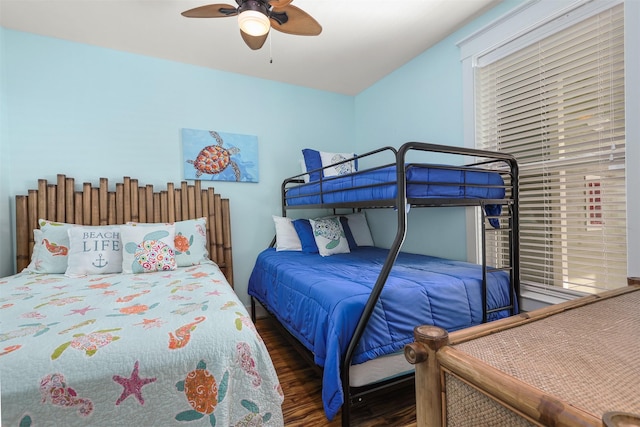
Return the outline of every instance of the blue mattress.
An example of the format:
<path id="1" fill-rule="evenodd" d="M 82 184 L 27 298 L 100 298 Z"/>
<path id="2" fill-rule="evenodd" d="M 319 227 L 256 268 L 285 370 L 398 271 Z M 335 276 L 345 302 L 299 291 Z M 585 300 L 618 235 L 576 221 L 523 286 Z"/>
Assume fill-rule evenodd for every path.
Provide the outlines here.
<path id="1" fill-rule="evenodd" d="M 328 419 L 332 419 L 340 408 L 344 400 L 340 379 L 340 360 L 347 347 L 371 290 L 388 254 L 388 250 L 372 247 L 360 247 L 348 254 L 339 254 L 326 257 L 294 251 L 276 251 L 270 247 L 259 255 L 249 281 L 248 292 L 262 304 L 308 349 L 313 352 L 316 364 L 323 367 L 323 404 Z M 354 354 L 353 363 L 361 363 L 373 358 L 398 351 L 413 340 L 413 327 L 423 324 L 433 324 L 452 331 L 481 323 L 483 315 L 481 299 L 481 266 L 464 262 L 414 254 L 400 253 L 360 342 Z M 509 275 L 503 272 L 488 274 L 488 308 L 509 306 Z M 509 309 L 489 314 L 489 320 L 510 316 Z"/>
<path id="2" fill-rule="evenodd" d="M 505 191 L 503 179 L 497 172 L 493 172 L 471 168 L 460 168 L 450 169 L 440 166 L 425 166 L 411 165 L 406 167 L 407 187 L 407 198 L 453 198 L 460 199 L 469 198 L 492 199 L 501 199 L 505 197 Z M 324 178 L 322 182 L 316 181 L 287 189 L 286 196 L 286 206 L 369 201 L 392 199 L 397 196 L 396 173 L 396 166 L 385 167 L 359 172 L 338 177 Z M 323 195 L 319 196 L 321 188 Z"/>

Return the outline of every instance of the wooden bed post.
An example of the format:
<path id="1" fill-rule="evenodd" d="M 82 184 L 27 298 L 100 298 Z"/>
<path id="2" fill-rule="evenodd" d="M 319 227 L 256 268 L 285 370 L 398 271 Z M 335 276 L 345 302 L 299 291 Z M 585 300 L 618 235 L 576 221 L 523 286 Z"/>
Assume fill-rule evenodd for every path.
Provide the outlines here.
<path id="1" fill-rule="evenodd" d="M 443 426 L 442 401 L 442 391 L 439 366 L 436 354 L 439 349 L 448 344 L 448 334 L 446 330 L 435 326 L 427 325 L 415 327 L 414 334 L 416 342 L 406 345 L 404 351 L 407 361 L 415 366 L 416 372 L 415 378 L 416 402 L 422 402 L 416 406 L 416 418 L 418 427 L 439 427 Z"/>

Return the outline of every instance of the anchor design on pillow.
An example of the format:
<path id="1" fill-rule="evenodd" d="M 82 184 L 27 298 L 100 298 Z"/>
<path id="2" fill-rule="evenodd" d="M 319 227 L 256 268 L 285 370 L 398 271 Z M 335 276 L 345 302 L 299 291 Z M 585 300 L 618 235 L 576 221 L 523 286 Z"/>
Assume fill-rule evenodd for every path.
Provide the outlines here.
<path id="1" fill-rule="evenodd" d="M 102 268 L 108 265 L 109 261 L 105 259 L 103 259 L 103 257 L 102 253 L 99 253 L 99 256 L 95 263 L 94 261 L 93 263 L 91 264 L 97 268 Z M 97 265 L 96 263 L 97 261 Z"/>

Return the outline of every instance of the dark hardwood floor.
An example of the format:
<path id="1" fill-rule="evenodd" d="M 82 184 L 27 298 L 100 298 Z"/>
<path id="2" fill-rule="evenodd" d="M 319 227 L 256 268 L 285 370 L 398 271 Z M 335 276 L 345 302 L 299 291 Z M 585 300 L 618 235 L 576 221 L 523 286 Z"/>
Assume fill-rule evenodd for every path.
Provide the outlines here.
<path id="1" fill-rule="evenodd" d="M 276 327 L 271 317 L 257 319 L 256 326 L 270 353 L 281 383 L 285 397 L 283 411 L 286 426 L 329 426 L 333 427 L 341 425 L 340 413 L 330 422 L 325 418 L 321 397 L 321 379 L 316 372 L 298 353 Z M 415 394 L 412 386 L 385 393 L 379 393 L 352 407 L 352 426 L 356 427 L 389 426 L 416 426 L 415 413 Z"/>

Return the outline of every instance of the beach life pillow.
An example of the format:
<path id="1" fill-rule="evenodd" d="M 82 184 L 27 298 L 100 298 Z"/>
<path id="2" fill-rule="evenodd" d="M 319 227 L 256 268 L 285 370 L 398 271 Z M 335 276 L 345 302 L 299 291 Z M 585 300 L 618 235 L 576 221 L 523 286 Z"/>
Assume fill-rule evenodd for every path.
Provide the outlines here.
<path id="1" fill-rule="evenodd" d="M 67 230 L 78 225 L 51 221 L 39 218 L 38 222 L 40 229 L 34 231 L 34 247 L 31 261 L 27 268 L 28 271 L 35 273 L 47 273 L 64 274 L 67 268 L 69 245 L 69 238 Z"/>
<path id="2" fill-rule="evenodd" d="M 338 217 L 327 217 L 325 218 L 311 219 L 309 220 L 313 230 L 315 241 L 321 256 L 328 256 L 341 253 L 349 253 L 350 251 L 347 239 L 343 228 Z"/>
<path id="3" fill-rule="evenodd" d="M 295 229 L 291 218 L 277 216 L 273 215 L 272 217 L 274 222 L 276 233 L 276 251 L 301 251 L 302 249 L 301 242 Z"/>
<path id="4" fill-rule="evenodd" d="M 345 175 L 355 172 L 357 170 L 356 161 L 354 160 L 347 162 L 338 164 L 334 166 L 328 167 L 333 164 L 349 159 L 353 159 L 356 155 L 353 153 L 338 153 L 320 152 L 322 167 L 327 167 L 326 169 L 323 169 L 323 176 L 325 177 Z"/>
<path id="5" fill-rule="evenodd" d="M 297 219 L 293 221 L 293 225 L 300 240 L 302 249 L 302 252 L 315 254 L 319 253 L 312 227 L 308 219 Z"/>
<path id="6" fill-rule="evenodd" d="M 362 211 L 357 213 L 351 214 L 343 216 L 347 219 L 349 229 L 353 237 L 356 246 L 374 246 L 374 242 L 368 224 L 365 214 Z"/>
<path id="7" fill-rule="evenodd" d="M 158 271 L 175 270 L 177 266 L 175 255 L 175 224 L 160 224 L 152 226 L 144 226 L 137 224 L 127 224 L 120 227 L 123 247 L 122 268 L 122 273 L 146 273 Z"/>
<path id="8" fill-rule="evenodd" d="M 175 228 L 175 236 L 174 240 L 175 256 L 178 267 L 186 267 L 194 265 L 198 265 L 209 260 L 209 254 L 207 245 L 206 224 L 206 217 L 194 219 L 174 222 Z M 152 227 L 167 225 L 167 223 L 145 223 L 127 222 L 127 225 L 135 224 L 139 226 Z"/>
<path id="9" fill-rule="evenodd" d="M 88 275 L 118 273 L 122 271 L 122 245 L 119 226 L 77 226 L 68 229 L 69 243 L 68 265 L 64 274 L 69 277 L 82 277 Z"/>

